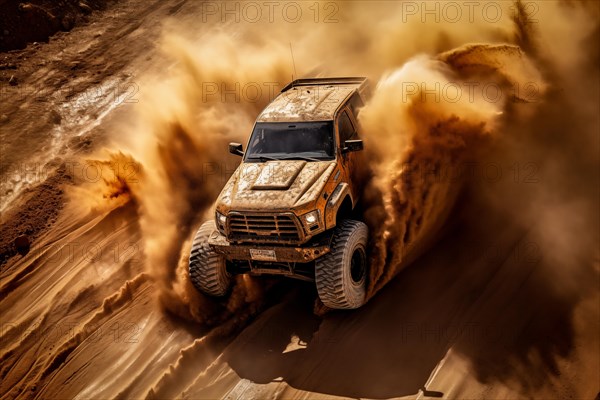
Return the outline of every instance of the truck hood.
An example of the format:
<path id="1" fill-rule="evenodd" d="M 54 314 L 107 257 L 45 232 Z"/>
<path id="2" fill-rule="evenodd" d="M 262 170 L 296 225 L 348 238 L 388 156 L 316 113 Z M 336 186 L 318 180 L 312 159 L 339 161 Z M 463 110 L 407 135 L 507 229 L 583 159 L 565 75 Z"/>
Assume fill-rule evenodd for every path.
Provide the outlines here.
<path id="1" fill-rule="evenodd" d="M 281 160 L 262 163 L 242 163 L 231 177 L 221 193 L 217 202 L 217 207 L 221 205 L 232 210 L 287 210 L 307 204 L 316 200 L 331 175 L 336 168 L 336 161 L 322 161 L 316 162 Z"/>

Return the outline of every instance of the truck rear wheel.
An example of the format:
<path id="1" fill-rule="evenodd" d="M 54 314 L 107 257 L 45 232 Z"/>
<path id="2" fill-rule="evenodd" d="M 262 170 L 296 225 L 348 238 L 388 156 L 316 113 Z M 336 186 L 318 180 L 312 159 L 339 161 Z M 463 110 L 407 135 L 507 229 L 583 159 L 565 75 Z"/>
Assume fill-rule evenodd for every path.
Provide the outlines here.
<path id="1" fill-rule="evenodd" d="M 226 269 L 226 262 L 224 257 L 214 251 L 208 243 L 209 235 L 216 229 L 214 221 L 207 221 L 198 230 L 193 241 L 189 259 L 189 273 L 190 279 L 194 286 L 200 291 L 206 294 L 214 296 L 222 296 L 227 293 L 231 285 L 231 276 Z"/>
<path id="2" fill-rule="evenodd" d="M 354 309 L 364 305 L 366 290 L 367 263 L 366 250 L 368 235 L 368 228 L 363 222 L 352 220 L 344 220 L 336 228 L 332 241 L 331 252 L 316 260 L 315 279 L 319 297 L 326 306 L 335 309 Z"/>

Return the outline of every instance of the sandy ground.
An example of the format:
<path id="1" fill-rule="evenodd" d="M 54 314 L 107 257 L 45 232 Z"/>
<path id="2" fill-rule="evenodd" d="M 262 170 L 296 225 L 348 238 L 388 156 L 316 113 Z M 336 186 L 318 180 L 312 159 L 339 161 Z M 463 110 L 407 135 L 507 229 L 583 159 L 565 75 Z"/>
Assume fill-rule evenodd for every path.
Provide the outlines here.
<path id="1" fill-rule="evenodd" d="M 574 260 L 570 266 L 578 290 L 569 290 L 563 274 L 552 274 L 554 261 L 537 252 L 529 227 L 510 223 L 505 215 L 467 197 L 458 206 L 453 220 L 438 243 L 385 287 L 362 310 L 313 315 L 315 293 L 311 284 L 284 281 L 275 283 L 261 312 L 247 322 L 237 323 L 235 316 L 212 328 L 182 320 L 165 311 L 156 299 L 156 284 L 147 273 L 138 210 L 135 203 L 91 210 L 67 199 L 64 191 L 83 180 L 72 167 L 76 159 L 103 145 L 115 122 L 128 116 L 135 104 L 136 76 L 168 66 L 158 58 L 155 44 L 162 21 L 171 16 L 188 20 L 199 14 L 199 3 L 190 1 L 151 1 L 123 0 L 69 33 L 60 33 L 47 44 L 30 45 L 27 49 L 0 55 L 0 63 L 15 66 L 1 71 L 2 77 L 17 75 L 18 86 L 2 85 L 2 224 L 0 288 L 1 347 L 0 395 L 3 399 L 24 398 L 56 399 L 145 398 L 235 399 L 426 398 L 493 399 L 538 398 L 595 399 L 600 391 L 600 272 L 598 260 Z M 11 245 L 15 237 L 26 233 L 33 244 L 27 255 L 19 255 Z M 477 219 L 485 213 L 488 223 L 482 228 Z M 93 97 L 89 93 L 98 91 L 115 95 Z"/>

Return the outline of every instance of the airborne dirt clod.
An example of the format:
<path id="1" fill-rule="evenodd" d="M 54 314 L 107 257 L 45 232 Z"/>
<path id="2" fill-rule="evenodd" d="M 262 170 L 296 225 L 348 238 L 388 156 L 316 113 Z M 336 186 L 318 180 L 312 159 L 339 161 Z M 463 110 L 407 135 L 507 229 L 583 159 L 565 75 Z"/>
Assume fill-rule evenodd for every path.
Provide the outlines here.
<path id="1" fill-rule="evenodd" d="M 449 398 L 594 398 L 600 390 L 598 376 L 600 369 L 598 184 L 600 4 L 583 1 L 538 2 L 534 13 L 527 2 L 499 2 L 500 18 L 493 23 L 479 12 L 457 23 L 413 16 L 397 2 L 317 2 L 319 22 L 308 3 L 299 2 L 304 17 L 294 23 L 275 13 L 273 21 L 222 20 L 219 2 L 121 0 L 96 13 L 79 6 L 78 18 L 89 20 L 72 28 L 68 18 L 48 43 L 30 44 L 22 50 L 0 53 L 1 226 L 0 241 L 0 398 L 330 398 L 392 398 L 433 394 Z M 367 305 L 353 312 L 330 312 L 317 303 L 313 285 L 237 275 L 230 296 L 214 299 L 195 291 L 186 271 L 192 238 L 201 221 L 214 217 L 213 202 L 240 160 L 226 154 L 228 142 L 245 142 L 257 116 L 293 75 L 298 76 L 369 76 L 373 94 L 358 116 L 371 172 L 363 182 L 362 206 L 371 234 Z M 73 2 L 53 2 L 52 15 L 69 15 Z M 26 236 L 30 251 L 19 252 L 14 239 Z M 25 11 L 50 2 L 22 2 Z M 93 11 L 100 2 L 85 2 Z"/>

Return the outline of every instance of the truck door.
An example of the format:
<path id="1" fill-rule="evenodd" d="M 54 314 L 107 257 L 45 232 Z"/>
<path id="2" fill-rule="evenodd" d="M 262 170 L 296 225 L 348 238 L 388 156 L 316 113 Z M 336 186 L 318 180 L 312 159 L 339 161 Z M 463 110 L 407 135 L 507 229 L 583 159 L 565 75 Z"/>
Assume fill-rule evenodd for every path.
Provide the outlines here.
<path id="1" fill-rule="evenodd" d="M 352 194 L 354 199 L 357 200 L 359 196 L 356 185 L 358 183 L 360 163 L 362 152 L 343 152 L 344 144 L 346 140 L 351 140 L 360 139 L 357 129 L 357 124 L 352 115 L 350 109 L 346 106 L 338 115 L 336 126 L 337 126 L 339 145 L 342 161 L 342 168 L 343 172 L 346 176 L 346 181 L 350 183 Z"/>

